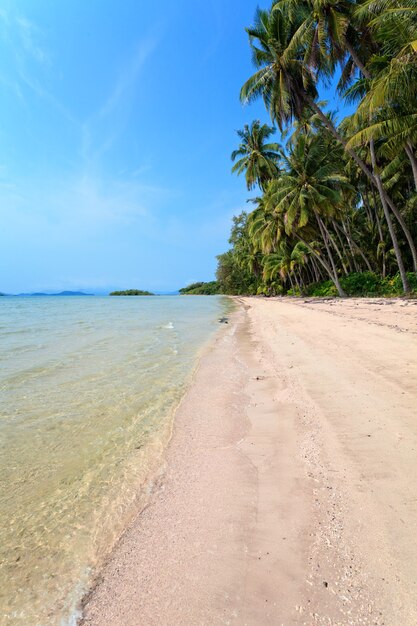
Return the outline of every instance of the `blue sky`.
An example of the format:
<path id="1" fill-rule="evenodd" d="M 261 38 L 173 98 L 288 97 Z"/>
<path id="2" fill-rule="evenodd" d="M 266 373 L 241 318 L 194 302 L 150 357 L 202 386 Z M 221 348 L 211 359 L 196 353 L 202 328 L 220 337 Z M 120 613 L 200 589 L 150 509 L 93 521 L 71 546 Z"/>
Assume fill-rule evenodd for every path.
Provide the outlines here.
<path id="1" fill-rule="evenodd" d="M 164 0 L 148 3 L 132 0 L 75 0 L 64 2 L 53 0 L 6 0 L 0 4 L 0 224 L 0 291 L 9 292 L 72 289 L 103 291 L 116 287 L 173 290 L 195 280 L 213 280 L 216 265 L 215 256 L 226 249 L 231 217 L 246 207 L 247 194 L 243 180 L 230 175 L 230 154 L 236 144 L 235 130 L 256 117 L 268 121 L 261 103 L 243 108 L 238 99 L 239 88 L 252 71 L 245 27 L 251 23 L 257 3 L 252 0 Z"/>

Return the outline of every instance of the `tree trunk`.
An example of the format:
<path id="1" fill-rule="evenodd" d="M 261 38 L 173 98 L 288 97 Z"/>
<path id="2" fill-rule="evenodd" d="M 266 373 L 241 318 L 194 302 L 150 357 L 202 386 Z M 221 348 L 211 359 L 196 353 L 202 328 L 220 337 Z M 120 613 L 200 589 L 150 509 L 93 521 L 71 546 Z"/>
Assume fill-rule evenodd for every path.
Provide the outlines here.
<path id="1" fill-rule="evenodd" d="M 401 226 L 405 236 L 407 240 L 411 251 L 413 262 L 413 271 L 417 273 L 417 250 L 414 241 L 402 215 L 385 191 L 380 180 L 379 180 L 381 187 L 382 192 L 385 198 L 386 203 L 388 204 L 398 221 Z"/>
<path id="2" fill-rule="evenodd" d="M 298 234 L 294 232 L 294 236 L 306 246 L 325 270 L 329 277 L 335 285 L 337 287 L 333 273 L 332 269 L 325 259 L 323 259 L 313 247 L 305 240 Z"/>
<path id="3" fill-rule="evenodd" d="M 337 256 L 338 256 L 344 272 L 346 276 L 350 273 L 349 272 L 344 262 L 342 253 L 341 252 L 335 240 L 332 236 L 324 222 L 323 221 L 323 226 L 325 229 L 329 243 L 331 243 L 336 252 Z"/>
<path id="4" fill-rule="evenodd" d="M 386 268 L 385 249 L 385 245 L 384 238 L 382 230 L 381 222 L 378 211 L 377 201 L 374 188 L 372 188 L 372 192 L 374 204 L 374 209 L 375 217 L 379 235 L 380 240 L 380 244 L 383 244 L 382 261 L 382 275 L 384 279 L 386 276 Z"/>
<path id="5" fill-rule="evenodd" d="M 370 142 L 370 147 L 372 166 L 374 170 L 374 174 L 377 184 L 385 216 L 391 237 L 393 244 L 399 270 L 402 282 L 404 293 L 409 293 L 410 289 L 407 276 L 405 270 L 402 257 L 397 238 L 393 225 L 381 181 L 377 168 L 374 144 L 373 139 Z"/>
<path id="6" fill-rule="evenodd" d="M 348 268 L 349 273 L 353 271 L 352 263 L 353 261 L 354 263 L 354 256 L 353 256 L 351 247 L 350 246 L 350 251 L 352 259 L 352 261 L 351 260 L 349 256 L 349 252 L 346 249 L 346 247 L 340 235 L 340 229 L 334 219 L 332 219 L 332 223 L 334 230 L 335 234 L 340 245 L 345 258 L 346 258 L 347 262 Z"/>
<path id="7" fill-rule="evenodd" d="M 364 206 L 366 211 L 367 217 L 369 222 L 373 224 L 374 222 L 372 212 L 369 201 L 368 192 L 369 191 L 365 190 L 364 191 L 361 195 L 363 203 Z"/>
<path id="8" fill-rule="evenodd" d="M 361 72 L 365 78 L 370 79 L 371 79 L 371 75 L 370 73 L 365 67 L 362 62 L 357 55 L 356 52 L 349 42 L 345 39 L 344 43 L 347 50 L 351 56 L 353 61 L 356 66 Z"/>
<path id="9" fill-rule="evenodd" d="M 328 239 L 328 235 L 322 220 L 319 215 L 315 212 L 317 222 L 319 226 L 320 231 L 324 241 L 326 249 L 331 265 L 333 272 L 333 281 L 336 287 L 340 297 L 347 297 L 340 283 L 338 275 L 336 266 L 334 260 L 330 247 Z"/>
<path id="10" fill-rule="evenodd" d="M 417 192 L 417 160 L 414 154 L 413 146 L 412 145 L 410 141 L 407 141 L 405 145 L 405 150 L 411 164 L 413 175 L 415 188 Z"/>
<path id="11" fill-rule="evenodd" d="M 298 289 L 300 293 L 301 296 L 302 294 L 302 292 L 300 283 L 298 278 L 297 275 L 296 271 L 294 271 L 294 276 Z"/>
<path id="12" fill-rule="evenodd" d="M 354 266 L 354 270 L 357 272 L 359 271 L 359 267 L 353 250 L 353 246 L 350 238 L 348 235 L 347 227 L 343 219 L 342 221 L 343 233 L 346 238 L 347 239 L 350 250 L 352 257 Z"/>
<path id="13" fill-rule="evenodd" d="M 343 228 L 344 233 L 349 244 L 351 251 L 353 247 L 356 248 L 359 254 L 365 263 L 367 268 L 370 272 L 374 272 L 373 271 L 372 267 L 368 259 L 360 247 L 355 241 L 352 236 L 351 233 L 344 222 L 342 222 Z M 336 224 L 337 227 L 340 231 L 340 227 Z"/>
<path id="14" fill-rule="evenodd" d="M 320 280 L 320 273 L 319 273 L 317 264 L 314 258 L 315 257 L 311 257 L 312 264 L 315 281 L 315 282 L 319 282 Z"/>
<path id="15" fill-rule="evenodd" d="M 361 170 L 373 184 L 376 184 L 372 173 L 365 163 L 353 149 L 347 147 L 347 142 L 337 130 L 333 124 L 312 98 L 308 98 L 308 104 L 314 111 L 325 126 L 337 141 L 343 146 L 346 151 L 356 163 Z"/>

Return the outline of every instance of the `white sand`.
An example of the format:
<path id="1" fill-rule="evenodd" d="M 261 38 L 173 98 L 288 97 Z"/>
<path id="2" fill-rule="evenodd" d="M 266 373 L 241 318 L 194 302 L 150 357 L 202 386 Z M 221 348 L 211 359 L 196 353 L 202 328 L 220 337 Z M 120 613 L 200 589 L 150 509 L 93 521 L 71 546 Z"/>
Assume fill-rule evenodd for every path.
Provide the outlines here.
<path id="1" fill-rule="evenodd" d="M 417 303 L 397 301 L 322 301 L 243 299 L 230 324 L 220 331 L 211 350 L 204 356 L 190 388 L 177 411 L 173 437 L 167 451 L 166 464 L 156 482 L 150 502 L 120 540 L 85 604 L 83 624 L 90 626 L 207 626 L 225 624 L 256 626 L 331 624 L 415 626 L 417 617 Z"/>

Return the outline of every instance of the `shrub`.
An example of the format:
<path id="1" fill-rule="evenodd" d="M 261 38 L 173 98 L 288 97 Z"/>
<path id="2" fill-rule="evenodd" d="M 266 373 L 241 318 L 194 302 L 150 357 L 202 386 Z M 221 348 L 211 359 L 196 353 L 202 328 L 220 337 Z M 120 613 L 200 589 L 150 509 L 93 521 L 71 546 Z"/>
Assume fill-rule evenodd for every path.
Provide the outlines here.
<path id="1" fill-rule="evenodd" d="M 314 283 L 308 286 L 306 290 L 306 295 L 314 297 L 332 297 L 337 296 L 337 290 L 333 282 L 329 280 L 330 281 L 325 281 L 317 283 Z"/>
<path id="2" fill-rule="evenodd" d="M 402 283 L 400 275 L 384 278 L 371 272 L 365 272 L 363 273 L 353 273 L 340 278 L 340 282 L 342 287 L 348 296 L 365 297 L 396 297 L 403 295 Z M 325 281 L 309 285 L 306 290 L 306 295 L 316 297 L 330 297 L 337 296 L 337 291 L 332 281 Z M 413 293 L 417 294 L 417 275 L 414 273 L 408 273 L 408 277 L 411 289 Z M 288 292 L 290 294 L 292 290 Z"/>

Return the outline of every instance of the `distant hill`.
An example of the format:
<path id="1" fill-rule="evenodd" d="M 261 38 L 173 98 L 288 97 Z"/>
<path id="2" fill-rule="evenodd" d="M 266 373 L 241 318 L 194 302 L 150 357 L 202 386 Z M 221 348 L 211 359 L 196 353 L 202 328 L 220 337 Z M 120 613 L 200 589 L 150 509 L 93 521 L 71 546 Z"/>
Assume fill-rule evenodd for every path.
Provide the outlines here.
<path id="1" fill-rule="evenodd" d="M 76 292 L 70 291 L 63 291 L 61 292 L 56 294 L 52 294 L 52 295 L 61 296 L 92 296 L 93 294 L 86 293 L 82 292 L 74 291 Z"/>
<path id="2" fill-rule="evenodd" d="M 17 295 L 19 296 L 35 296 L 37 297 L 44 296 L 91 296 L 94 294 L 83 293 L 85 292 L 71 291 L 61 291 L 63 292 L 55 293 L 45 293 L 41 292 L 27 293 L 21 293 Z"/>
<path id="3" fill-rule="evenodd" d="M 190 285 L 179 290 L 180 295 L 216 295 L 220 293 L 220 289 L 219 285 L 215 280 L 210 282 L 200 282 L 194 283 Z"/>
<path id="4" fill-rule="evenodd" d="M 135 289 L 129 289 L 131 290 L 117 291 L 112 292 L 108 295 L 113 296 L 151 296 L 156 295 L 148 291 L 139 290 Z"/>

